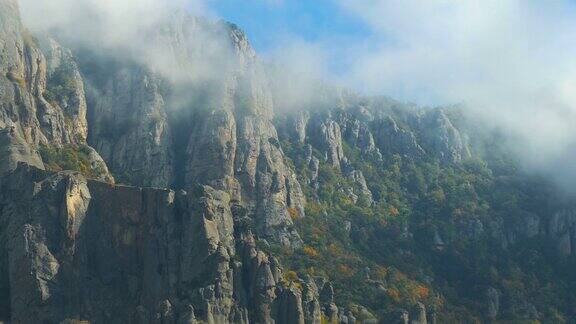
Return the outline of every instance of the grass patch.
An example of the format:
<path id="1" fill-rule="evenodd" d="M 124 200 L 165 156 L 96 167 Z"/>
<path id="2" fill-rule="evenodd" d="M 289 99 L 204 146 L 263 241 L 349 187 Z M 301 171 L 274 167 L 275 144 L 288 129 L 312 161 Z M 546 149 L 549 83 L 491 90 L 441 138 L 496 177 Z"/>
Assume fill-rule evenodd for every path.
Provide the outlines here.
<path id="1" fill-rule="evenodd" d="M 12 71 L 6 73 L 6 78 L 12 82 L 15 83 L 24 88 L 26 87 L 26 83 L 25 79 L 14 72 Z"/>
<path id="2" fill-rule="evenodd" d="M 89 178 L 98 178 L 103 172 L 103 170 L 93 169 L 90 160 L 90 150 L 86 145 L 76 146 L 66 146 L 61 148 L 51 147 L 43 145 L 40 149 L 41 156 L 47 170 L 57 172 L 66 170 L 73 171 L 77 171 Z"/>
<path id="3" fill-rule="evenodd" d="M 63 63 L 49 76 L 48 80 L 47 87 L 43 95 L 46 100 L 51 103 L 56 103 L 62 100 L 67 101 L 73 96 L 76 90 L 75 70 L 73 65 Z"/>

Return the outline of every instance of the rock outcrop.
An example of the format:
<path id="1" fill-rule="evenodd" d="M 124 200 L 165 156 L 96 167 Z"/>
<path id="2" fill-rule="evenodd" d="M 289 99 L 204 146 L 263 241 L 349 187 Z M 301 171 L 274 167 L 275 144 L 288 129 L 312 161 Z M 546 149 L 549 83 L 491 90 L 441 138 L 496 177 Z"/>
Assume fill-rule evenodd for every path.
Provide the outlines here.
<path id="1" fill-rule="evenodd" d="M 69 319 L 87 320 L 98 323 L 195 323 L 199 321 L 210 323 L 293 323 L 316 322 L 319 315 L 318 291 L 306 288 L 302 292 L 292 284 L 282 282 L 281 269 L 277 261 L 256 248 L 255 238 L 243 225 L 245 212 L 241 206 L 230 207 L 230 194 L 207 186 L 197 186 L 188 192 L 120 186 L 89 180 L 75 172 L 48 173 L 21 163 L 16 171 L 0 179 L 0 320 L 10 320 L 16 323 L 60 322 Z"/>
<path id="2" fill-rule="evenodd" d="M 304 197 L 294 173 L 287 165 L 273 123 L 273 105 L 267 79 L 262 66 L 243 33 L 235 26 L 224 23 L 214 23 L 184 14 L 177 14 L 174 19 L 167 23 L 161 34 L 151 40 L 155 47 L 167 50 L 161 64 L 146 57 L 140 61 L 133 59 L 134 67 L 123 67 L 92 83 L 100 87 L 91 97 L 94 107 L 90 128 L 90 141 L 121 181 L 136 185 L 163 187 L 190 188 L 200 183 L 225 191 L 248 208 L 260 235 L 281 244 L 299 246 L 300 239 L 293 229 L 289 209 L 304 217 Z M 208 74 L 198 70 L 199 65 L 218 70 Z M 218 47 L 217 53 L 207 53 L 204 49 Z M 106 69 L 106 61 L 102 60 L 97 65 Z M 87 63 L 83 69 L 93 68 Z M 211 54 L 220 56 L 217 61 Z"/>
<path id="3" fill-rule="evenodd" d="M 320 84 L 314 99 L 282 100 L 281 80 L 270 80 L 275 73 L 261 62 L 242 31 L 235 25 L 176 13 L 140 35 L 144 48 L 97 48 L 88 42 L 77 44 L 59 35 L 31 35 L 20 22 L 17 0 L 0 0 L 0 323 L 284 323 L 288 324 L 353 323 L 436 323 L 444 319 L 435 304 L 448 303 L 448 310 L 489 321 L 504 319 L 536 320 L 555 315 L 556 309 L 541 310 L 548 301 L 532 301 L 534 281 L 511 293 L 506 289 L 527 269 L 521 262 L 506 262 L 507 271 L 498 271 L 502 255 L 513 260 L 521 242 L 545 246 L 529 250 L 527 261 L 558 257 L 558 265 L 576 255 L 576 207 L 553 200 L 555 206 L 525 202 L 542 193 L 520 187 L 509 196 L 490 191 L 496 181 L 514 184 L 516 174 L 490 175 L 490 166 L 474 166 L 477 150 L 470 145 L 466 129 L 450 108 L 421 108 L 380 97 L 368 98 Z M 477 276 L 476 266 L 491 249 L 497 250 L 476 297 L 466 281 Z M 555 282 L 550 274 L 565 275 L 550 264 L 547 287 L 563 290 L 565 281 Z M 458 261 L 476 248 L 482 249 L 472 264 L 441 264 Z M 306 220 L 304 191 L 313 202 Z M 305 245 L 295 227 L 308 237 Z M 397 278 L 390 277 L 390 269 L 399 270 Z M 340 270 L 330 283 L 326 276 Z M 461 308 L 459 297 L 467 299 Z"/>
<path id="4" fill-rule="evenodd" d="M 44 169 L 39 150 L 43 147 L 57 149 L 67 146 L 76 147 L 86 145 L 87 129 L 87 108 L 82 79 L 70 52 L 64 49 L 53 40 L 44 40 L 47 56 L 45 56 L 40 41 L 29 33 L 21 24 L 17 2 L 10 0 L 2 0 L 0 4 L 0 125 L 2 148 L 0 171 L 3 173 L 14 169 L 19 162 L 25 162 Z M 88 164 L 99 166 L 100 178 L 104 180 L 113 181 L 97 154 L 90 154 Z"/>

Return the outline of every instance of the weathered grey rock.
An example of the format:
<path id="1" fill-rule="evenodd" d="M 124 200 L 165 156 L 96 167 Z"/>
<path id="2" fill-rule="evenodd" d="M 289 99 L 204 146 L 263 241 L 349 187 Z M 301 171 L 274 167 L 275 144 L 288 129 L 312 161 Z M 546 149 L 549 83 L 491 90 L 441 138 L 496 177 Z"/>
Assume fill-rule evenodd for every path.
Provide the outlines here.
<path id="1" fill-rule="evenodd" d="M 307 129 L 308 123 L 310 119 L 310 114 L 306 111 L 299 111 L 293 115 L 289 116 L 286 121 L 287 125 L 288 123 L 287 130 L 288 136 L 293 139 L 297 142 L 303 144 L 307 141 Z"/>
<path id="2" fill-rule="evenodd" d="M 466 136 L 461 134 L 459 130 L 454 126 L 444 110 L 440 109 L 435 109 L 426 112 L 419 120 L 419 126 L 423 143 L 427 152 L 439 156 L 442 161 L 449 163 L 457 163 L 472 156 Z"/>
<path id="3" fill-rule="evenodd" d="M 486 290 L 486 318 L 492 320 L 496 319 L 498 316 L 500 309 L 500 292 L 495 289 L 496 288 L 490 287 Z"/>
<path id="4" fill-rule="evenodd" d="M 424 156 L 425 152 L 418 142 L 415 134 L 411 131 L 400 127 L 394 118 L 390 116 L 386 116 L 376 120 L 372 123 L 373 125 L 375 140 L 381 152 L 387 155 L 398 154 L 405 155 L 417 158 Z"/>
<path id="5" fill-rule="evenodd" d="M 86 145 L 87 127 L 86 115 L 87 109 L 82 79 L 70 51 L 64 49 L 53 40 L 45 40 L 49 45 L 42 49 L 38 40 L 21 25 L 16 1 L 2 0 L 0 4 L 0 99 L 0 125 L 1 137 L 0 173 L 13 170 L 18 162 L 24 162 L 43 168 L 44 166 L 38 152 L 41 146 L 49 147 L 56 150 L 64 146 L 79 148 Z M 110 181 L 114 181 L 95 152 L 89 156 L 91 164 L 98 165 L 102 172 L 101 177 Z M 44 49 L 49 58 L 45 57 Z"/>
<path id="6" fill-rule="evenodd" d="M 294 230 L 291 215 L 304 216 L 304 197 L 294 172 L 288 167 L 273 122 L 273 103 L 266 74 L 244 34 L 235 26 L 221 22 L 215 23 L 183 13 L 178 13 L 150 38 L 150 42 L 163 51 L 161 63 L 153 59 L 158 53 L 142 53 L 128 64 L 121 62 L 110 64 L 102 58 L 96 58 L 96 64 L 105 70 L 109 65 L 116 68 L 103 80 L 95 80 L 96 90 L 92 93 L 93 111 L 90 126 L 90 141 L 120 180 L 126 183 L 159 187 L 191 188 L 198 184 L 209 185 L 216 189 L 225 191 L 247 208 L 260 236 L 276 243 L 291 246 L 300 246 L 300 238 Z"/>
<path id="7" fill-rule="evenodd" d="M 550 238 L 556 243 L 557 249 L 559 254 L 565 256 L 569 256 L 574 253 L 576 244 L 576 213 L 571 209 L 564 209 L 553 214 L 548 220 L 547 233 Z"/>
<path id="8" fill-rule="evenodd" d="M 413 308 L 411 312 L 410 313 L 410 324 L 427 324 L 427 313 L 425 305 L 421 303 L 417 303 Z"/>
<path id="9" fill-rule="evenodd" d="M 121 182 L 139 185 L 161 187 L 168 187 L 172 182 L 171 140 L 164 103 L 164 99 L 159 90 L 160 80 L 143 69 L 133 68 L 122 68 L 116 71 L 111 71 L 110 78 L 98 92 L 91 94 L 91 113 L 89 141 L 104 159 Z"/>
<path id="10" fill-rule="evenodd" d="M 410 324 L 410 316 L 408 311 L 404 310 L 398 310 L 387 316 L 388 317 L 388 321 L 393 324 Z M 386 322 L 384 321 L 380 321 L 380 323 L 384 324 Z"/>
<path id="11" fill-rule="evenodd" d="M 311 277 L 307 276 L 304 281 L 303 284 L 302 302 L 304 311 L 305 322 L 308 324 L 317 324 L 321 323 L 322 316 L 322 312 L 319 300 L 319 295 L 318 288 L 315 282 Z"/>
<path id="12" fill-rule="evenodd" d="M 437 228 L 433 228 L 432 245 L 433 249 L 437 251 L 442 251 L 445 247 L 446 245 L 439 232 Z"/>
<path id="13" fill-rule="evenodd" d="M 280 277 L 278 261 L 257 250 L 253 236 L 235 227 L 229 193 L 198 185 L 189 193 L 166 190 L 116 186 L 87 179 L 75 172 L 50 173 L 21 164 L 16 170 L 0 179 L 0 275 L 0 319 L 8 311 L 13 322 L 60 322 L 65 319 L 80 318 L 96 322 L 153 323 L 193 323 L 198 320 L 210 323 L 232 323 L 267 322 L 301 323 L 306 316 L 301 294 L 295 287 L 279 288 L 276 277 Z M 317 302 L 318 292 L 308 291 L 305 299 L 307 307 Z M 11 289 L 3 288 L 6 283 Z"/>
<path id="14" fill-rule="evenodd" d="M 304 311 L 302 305 L 302 298 L 300 290 L 293 284 L 285 288 L 281 288 L 277 295 L 278 295 L 276 302 L 276 323 L 281 324 L 305 324 L 305 316 Z"/>
<path id="15" fill-rule="evenodd" d="M 84 82 L 72 52 L 68 49 L 64 48 L 52 38 L 46 37 L 41 39 L 40 45 L 47 61 L 47 81 L 46 90 L 50 92 L 51 98 L 45 98 L 48 100 L 53 100 L 50 104 L 59 106 L 64 113 L 71 137 L 70 142 L 85 142 L 88 136 L 87 113 L 87 105 L 84 87 Z"/>
<path id="16" fill-rule="evenodd" d="M 341 309 L 339 315 L 339 317 L 338 322 L 342 324 L 355 324 L 356 322 L 356 318 L 350 310 L 346 311 Z"/>
<path id="17" fill-rule="evenodd" d="M 362 171 L 353 170 L 347 174 L 347 177 L 354 183 L 356 188 L 355 193 L 363 198 L 365 202 L 369 207 L 373 202 L 373 197 L 372 193 L 369 189 L 365 178 Z"/>
<path id="18" fill-rule="evenodd" d="M 342 114 L 340 118 L 341 119 L 340 124 L 343 125 L 342 128 L 343 135 L 347 143 L 353 147 L 359 148 L 363 156 L 376 158 L 378 160 L 382 159 L 382 155 L 376 145 L 376 143 L 368 125 L 353 116 L 349 114 Z"/>
<path id="19" fill-rule="evenodd" d="M 0 130 L 0 174 L 3 174 L 7 172 L 12 171 L 17 167 L 18 163 L 22 162 L 44 169 L 44 165 L 40 156 L 36 150 L 26 143 L 22 135 L 18 133 L 19 128 L 14 126 L 10 126 Z"/>
<path id="20" fill-rule="evenodd" d="M 309 125 L 311 142 L 312 141 L 314 146 L 320 149 L 325 155 L 325 161 L 335 167 L 339 168 L 341 163 L 345 158 L 343 149 L 342 136 L 340 126 L 336 121 L 329 119 L 322 121 L 318 115 Z"/>

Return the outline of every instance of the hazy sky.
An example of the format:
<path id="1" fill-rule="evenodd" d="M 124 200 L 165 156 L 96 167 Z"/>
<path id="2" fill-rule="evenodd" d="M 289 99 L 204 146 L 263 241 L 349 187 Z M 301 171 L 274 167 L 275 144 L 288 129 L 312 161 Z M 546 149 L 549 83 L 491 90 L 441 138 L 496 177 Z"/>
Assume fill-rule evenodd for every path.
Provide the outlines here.
<path id="1" fill-rule="evenodd" d="M 266 52 L 272 48 L 280 46 L 286 37 L 300 38 L 310 42 L 323 41 L 330 38 L 346 38 L 356 40 L 368 38 L 372 33 L 370 28 L 364 20 L 349 11 L 336 1 L 332 0 L 292 0 L 288 1 L 260 0 L 214 0 L 208 2 L 208 6 L 219 16 L 236 23 L 242 27 L 250 37 L 254 46 L 261 52 Z"/>
<path id="2" fill-rule="evenodd" d="M 576 150 L 576 15 L 576 1 L 571 0 L 240 0 L 20 0 L 25 22 L 33 31 L 58 26 L 79 41 L 117 46 L 127 44 L 138 49 L 146 49 L 149 44 L 139 36 L 139 30 L 156 26 L 156 21 L 174 5 L 186 6 L 195 14 L 228 20 L 240 26 L 263 57 L 289 69 L 292 73 L 322 79 L 352 88 L 362 93 L 387 95 L 397 99 L 427 105 L 465 103 L 470 111 L 490 124 L 510 132 L 516 140 L 511 146 L 530 167 L 562 170 L 559 164 L 569 166 L 570 177 L 558 176 L 576 183 L 576 163 L 572 163 Z"/>
<path id="3" fill-rule="evenodd" d="M 265 56 L 272 59 L 276 57 L 290 68 L 311 73 L 369 94 L 385 94 L 401 100 L 427 105 L 463 103 L 481 119 L 510 133 L 514 139 L 509 148 L 521 156 L 528 167 L 548 171 L 571 187 L 576 180 L 576 52 L 576 0 L 323 0 L 317 1 L 295 0 L 212 0 L 207 5 L 217 14 L 242 26 Z"/>
<path id="4" fill-rule="evenodd" d="M 423 104 L 451 102 L 470 99 L 457 93 L 462 83 L 524 83 L 532 72 L 534 79 L 547 78 L 560 67 L 568 68 L 574 56 L 574 33 L 576 25 L 575 1 L 559 0 L 544 1 L 522 0 L 402 0 L 206 0 L 207 6 L 218 16 L 238 24 L 246 31 L 255 47 L 265 56 L 283 51 L 288 47 L 298 46 L 308 56 L 313 50 L 325 65 L 317 68 L 341 78 L 343 82 L 372 93 L 386 93 L 402 99 L 416 101 Z"/>

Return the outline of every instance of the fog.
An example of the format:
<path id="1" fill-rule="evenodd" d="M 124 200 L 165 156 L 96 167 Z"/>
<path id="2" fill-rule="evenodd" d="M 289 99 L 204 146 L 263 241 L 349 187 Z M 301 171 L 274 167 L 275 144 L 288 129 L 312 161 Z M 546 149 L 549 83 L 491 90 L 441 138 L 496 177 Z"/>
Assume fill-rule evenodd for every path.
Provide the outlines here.
<path id="1" fill-rule="evenodd" d="M 364 21 L 374 31 L 373 42 L 381 45 L 372 50 L 360 50 L 347 76 L 353 87 L 361 85 L 372 93 L 388 93 L 400 98 L 413 100 L 425 104 L 463 102 L 477 118 L 510 134 L 510 150 L 519 155 L 527 168 L 552 174 L 564 185 L 571 186 L 576 178 L 575 148 L 576 132 L 576 70 L 574 59 L 576 55 L 576 7 L 569 1 L 532 1 L 512 0 L 458 1 L 440 0 L 436 1 L 418 0 L 396 1 L 354 0 L 339 0 L 341 5 Z"/>
<path id="2" fill-rule="evenodd" d="M 334 41 L 335 35 L 328 35 L 313 42 L 308 42 L 297 38 L 291 42 L 280 42 L 278 48 L 290 48 L 293 55 L 287 60 L 281 55 L 282 62 L 297 62 L 295 70 L 312 62 L 318 78 L 323 78 L 366 94 L 384 94 L 403 101 L 415 102 L 425 106 L 445 105 L 463 103 L 471 117 L 484 125 L 486 129 L 496 128 L 507 134 L 508 149 L 518 157 L 527 170 L 550 175 L 566 188 L 575 189 L 576 177 L 576 67 L 576 4 L 568 0 L 550 1 L 496 0 L 475 1 L 435 0 L 333 0 L 344 10 L 364 24 L 370 32 L 370 37 L 344 42 Z M 339 71 L 331 71 L 329 65 L 333 61 L 344 62 Z M 282 50 L 271 50 L 272 56 Z"/>
<path id="3" fill-rule="evenodd" d="M 425 105 L 464 103 L 469 113 L 486 125 L 503 130 L 509 134 L 510 150 L 519 156 L 527 169 L 550 174 L 570 188 L 576 177 L 576 126 L 576 24 L 576 7 L 569 0 L 547 1 L 495 0 L 474 1 L 436 0 L 331 0 L 370 29 L 369 38 L 335 42 L 333 35 L 310 42 L 296 35 L 277 35 L 284 38 L 277 46 L 265 54 L 265 59 L 288 71 L 284 76 L 297 76 L 304 80 L 322 80 L 368 94 L 380 94 Z M 21 0 L 23 18 L 27 27 L 36 32 L 52 30 L 73 42 L 108 51 L 127 52 L 172 78 L 190 77 L 181 73 L 191 67 L 203 67 L 195 74 L 205 78 L 218 76 L 223 62 L 230 61 L 227 45 L 221 44 L 215 34 L 195 35 L 202 40 L 202 50 L 208 51 L 211 62 L 186 62 L 165 59 L 181 49 L 140 35 L 147 35 L 178 8 L 186 8 L 192 15 L 219 18 L 210 10 L 209 1 L 195 0 L 168 1 L 158 0 Z M 299 106 L 314 94 L 305 82 L 288 82 L 292 86 L 285 91 L 285 106 Z M 261 0 L 280 11 L 286 1 Z M 330 63 L 335 60 L 344 64 L 337 72 Z M 190 53 L 198 49 L 183 48 Z"/>
<path id="4" fill-rule="evenodd" d="M 24 25 L 34 33 L 40 35 L 47 33 L 51 36 L 55 36 L 68 47 L 85 49 L 96 52 L 101 56 L 133 60 L 161 74 L 166 78 L 176 82 L 199 80 L 209 80 L 222 76 L 224 70 L 234 67 L 236 58 L 228 40 L 221 34 L 226 32 L 202 2 L 191 0 L 46 0 L 20 0 L 21 13 Z M 206 19 L 195 19 L 198 17 L 209 17 Z"/>

